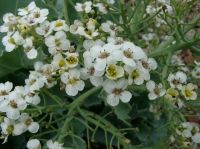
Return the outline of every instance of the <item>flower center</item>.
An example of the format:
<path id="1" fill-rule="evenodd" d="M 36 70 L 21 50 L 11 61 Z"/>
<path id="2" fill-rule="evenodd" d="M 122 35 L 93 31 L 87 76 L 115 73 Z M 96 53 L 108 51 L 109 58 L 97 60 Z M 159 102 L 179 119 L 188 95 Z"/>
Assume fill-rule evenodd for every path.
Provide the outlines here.
<path id="1" fill-rule="evenodd" d="M 61 59 L 58 64 L 60 66 L 58 67 L 63 67 L 65 64 L 65 60 L 63 59 Z"/>
<path id="2" fill-rule="evenodd" d="M 78 63 L 78 58 L 74 56 L 70 56 L 65 60 L 70 64 L 74 64 Z"/>
<path id="3" fill-rule="evenodd" d="M 133 52 L 129 50 L 131 49 L 126 49 L 128 50 L 123 51 L 124 56 L 128 58 L 133 58 Z"/>
<path id="4" fill-rule="evenodd" d="M 124 91 L 120 88 L 114 88 L 112 92 L 113 94 L 118 95 L 122 95 L 120 94 Z"/>
<path id="5" fill-rule="evenodd" d="M 88 74 L 92 76 L 93 74 L 94 76 L 95 71 L 94 67 L 92 67 L 88 69 Z"/>
<path id="6" fill-rule="evenodd" d="M 157 86 L 155 86 L 154 93 L 157 95 L 161 94 L 160 93 L 160 88 Z"/>
<path id="7" fill-rule="evenodd" d="M 63 26 L 63 22 L 59 21 L 57 21 L 55 25 L 55 27 L 59 27 Z"/>
<path id="8" fill-rule="evenodd" d="M 4 96 L 9 94 L 5 91 L 0 91 L 0 96 Z"/>
<path id="9" fill-rule="evenodd" d="M 14 44 L 15 46 L 16 43 L 14 39 L 14 38 L 11 37 L 8 41 L 10 44 Z"/>
<path id="10" fill-rule="evenodd" d="M 192 97 L 193 93 L 192 90 L 188 89 L 186 89 L 185 92 L 186 97 Z"/>
<path id="11" fill-rule="evenodd" d="M 71 77 L 68 81 L 68 85 L 69 84 L 73 85 L 77 83 L 78 79 L 74 77 L 72 79 Z"/>
<path id="12" fill-rule="evenodd" d="M 175 79 L 171 82 L 175 85 L 176 85 L 180 84 L 180 81 Z"/>
<path id="13" fill-rule="evenodd" d="M 99 58 L 104 59 L 108 57 L 109 57 L 110 54 L 108 52 L 104 51 L 102 52 L 100 52 Z"/>
<path id="14" fill-rule="evenodd" d="M 32 122 L 32 120 L 33 119 L 30 118 L 26 119 L 25 124 L 25 125 L 29 126 Z"/>
<path id="15" fill-rule="evenodd" d="M 10 101 L 10 106 L 15 109 L 18 107 L 16 102 L 13 100 Z"/>
<path id="16" fill-rule="evenodd" d="M 61 43 L 59 39 L 55 39 L 55 43 L 57 47 L 59 47 Z"/>
<path id="17" fill-rule="evenodd" d="M 140 75 L 139 71 L 136 69 L 132 71 L 131 77 L 134 79 L 138 78 Z"/>
<path id="18" fill-rule="evenodd" d="M 114 65 L 109 65 L 106 70 L 107 75 L 111 77 L 115 77 L 117 74 L 117 67 Z"/>
<path id="19" fill-rule="evenodd" d="M 146 69 L 150 68 L 149 67 L 149 64 L 147 62 L 143 61 L 142 62 L 142 66 Z"/>

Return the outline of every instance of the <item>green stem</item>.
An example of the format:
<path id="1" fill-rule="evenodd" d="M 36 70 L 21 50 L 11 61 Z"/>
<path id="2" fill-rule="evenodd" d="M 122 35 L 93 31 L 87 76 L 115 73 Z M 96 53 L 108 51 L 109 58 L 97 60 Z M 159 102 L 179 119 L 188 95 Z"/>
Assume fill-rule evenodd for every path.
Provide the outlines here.
<path id="1" fill-rule="evenodd" d="M 70 22 L 68 14 L 68 1 L 70 0 L 64 0 L 64 17 L 67 24 L 70 25 Z"/>
<path id="2" fill-rule="evenodd" d="M 100 90 L 101 87 L 95 87 L 91 89 L 86 92 L 73 101 L 69 106 L 70 106 L 69 110 L 66 116 L 66 118 L 60 132 L 60 134 L 58 138 L 58 142 L 62 143 L 64 138 L 65 138 L 66 128 L 67 130 L 68 124 L 73 118 L 73 116 L 76 112 L 75 109 L 83 103 L 89 96 L 93 94 L 99 90 Z"/>
<path id="3" fill-rule="evenodd" d="M 123 136 L 125 135 L 121 134 L 119 130 L 108 121 L 99 115 L 89 111 L 81 109 L 77 109 L 79 110 L 79 114 L 83 117 L 89 122 L 101 128 L 105 131 L 110 132 L 110 133 L 118 138 L 120 142 L 120 144 L 124 146 L 125 148 L 130 142 L 130 140 Z"/>
<path id="4" fill-rule="evenodd" d="M 197 42 L 192 41 L 194 42 L 181 42 L 170 46 L 165 48 L 163 47 L 153 51 L 153 52 L 149 54 L 149 56 L 154 57 L 156 57 L 164 55 L 170 52 L 178 51 L 179 50 L 183 48 L 187 48 L 192 46 Z"/>
<path id="5" fill-rule="evenodd" d="M 59 106 L 62 107 L 64 106 L 64 101 L 63 103 L 62 99 L 59 98 L 51 93 L 48 89 L 44 88 L 42 91 L 47 95 L 50 97 L 52 98 L 50 99 L 52 99 L 57 103 L 58 103 Z"/>

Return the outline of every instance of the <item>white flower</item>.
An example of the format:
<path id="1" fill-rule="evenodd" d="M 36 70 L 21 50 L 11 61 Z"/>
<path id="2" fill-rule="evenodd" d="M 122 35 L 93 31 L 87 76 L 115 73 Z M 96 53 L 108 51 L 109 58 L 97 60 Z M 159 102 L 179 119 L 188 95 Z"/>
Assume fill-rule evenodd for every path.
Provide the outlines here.
<path id="1" fill-rule="evenodd" d="M 36 58 L 38 53 L 34 46 L 33 45 L 32 37 L 28 37 L 30 38 L 26 38 L 24 41 L 24 45 L 23 43 L 24 50 L 26 54 L 29 59 L 35 59 Z"/>
<path id="2" fill-rule="evenodd" d="M 112 36 L 115 36 L 116 28 L 116 24 L 115 24 L 112 22 L 108 20 L 107 22 L 101 24 L 101 28 L 104 32 L 108 33 Z"/>
<path id="3" fill-rule="evenodd" d="M 15 120 L 12 120 L 6 117 L 4 117 L 4 121 L 1 123 L 1 127 L 3 134 L 8 135 L 15 135 L 13 136 L 21 135 L 23 132 L 23 127 L 22 125 L 18 125 L 17 127 Z"/>
<path id="4" fill-rule="evenodd" d="M 32 1 L 28 6 L 22 9 L 20 9 L 22 8 L 18 9 L 18 14 L 19 16 L 23 16 L 27 15 L 33 10 L 36 8 L 36 5 L 34 1 Z"/>
<path id="5" fill-rule="evenodd" d="M 190 138 L 192 135 L 191 130 L 192 132 L 193 126 L 193 124 L 189 122 L 185 122 L 181 124 L 176 130 L 176 132 L 177 134 L 187 138 Z"/>
<path id="6" fill-rule="evenodd" d="M 106 14 L 108 13 L 108 11 L 104 4 L 102 3 L 96 3 L 98 4 L 94 4 L 93 6 L 98 8 L 98 9 L 101 13 Z"/>
<path id="7" fill-rule="evenodd" d="M 85 84 L 80 78 L 80 71 L 77 69 L 70 69 L 69 71 L 62 74 L 61 77 L 61 81 L 65 84 L 66 84 L 65 90 L 68 95 L 71 96 L 75 96 L 79 93 L 78 92 L 83 90 L 85 85 Z"/>
<path id="8" fill-rule="evenodd" d="M 69 28 L 70 32 L 70 33 L 75 34 L 84 35 L 85 31 L 85 27 L 83 27 L 83 23 L 79 20 L 74 20 L 74 22 L 71 26 L 70 24 L 70 30 Z"/>
<path id="9" fill-rule="evenodd" d="M 146 55 L 145 54 L 143 50 L 139 47 L 130 42 L 127 42 L 123 43 L 123 44 L 121 48 L 121 50 L 116 50 L 114 54 L 116 58 L 116 59 L 120 60 L 125 63 L 125 64 L 129 66 L 134 67 L 136 66 L 136 62 L 134 61 L 139 60 L 145 58 Z"/>
<path id="10" fill-rule="evenodd" d="M 192 141 L 195 143 L 200 143 L 200 133 L 199 132 L 197 133 L 196 134 L 192 136 Z"/>
<path id="11" fill-rule="evenodd" d="M 93 40 L 84 40 L 83 45 L 83 46 L 85 50 L 89 50 L 95 45 L 103 46 L 105 43 L 101 40 L 99 39 L 95 41 Z"/>
<path id="12" fill-rule="evenodd" d="M 6 31 L 8 35 L 12 34 L 15 30 L 16 32 L 16 24 L 18 23 L 18 19 L 14 14 L 10 13 L 6 13 L 3 17 L 4 24 L 1 26 L 0 27 L 0 32 L 6 33 Z"/>
<path id="13" fill-rule="evenodd" d="M 74 52 L 74 53 L 67 52 L 66 55 L 66 63 L 69 68 L 73 68 L 77 66 L 79 61 L 78 56 L 79 58 L 79 54 Z"/>
<path id="14" fill-rule="evenodd" d="M 58 143 L 57 141 L 53 142 L 52 140 L 48 140 L 47 143 L 47 145 L 48 149 L 64 149 L 63 144 Z"/>
<path id="15" fill-rule="evenodd" d="M 39 140 L 37 139 L 30 139 L 27 143 L 27 148 L 30 149 L 41 149 L 41 145 Z"/>
<path id="16" fill-rule="evenodd" d="M 25 109 L 27 106 L 27 105 L 26 101 L 21 98 L 17 98 L 16 96 L 12 96 L 15 95 L 15 94 L 10 93 L 7 99 L 2 101 L 0 104 L 0 110 L 1 112 L 5 112 L 7 117 L 14 120 L 18 119 L 20 116 L 20 111 Z M 13 93 L 15 92 L 14 90 Z"/>
<path id="17" fill-rule="evenodd" d="M 115 48 L 117 47 L 113 44 L 109 43 L 107 45 L 106 43 L 103 47 L 98 45 L 93 46 L 90 51 L 91 57 L 95 60 L 94 63 L 94 67 L 96 70 L 101 71 L 105 69 L 107 64 L 112 63 L 116 61 L 113 56 L 113 50 L 117 49 Z"/>
<path id="18" fill-rule="evenodd" d="M 194 78 L 199 79 L 200 79 L 200 67 L 195 67 L 192 71 L 191 73 Z"/>
<path id="19" fill-rule="evenodd" d="M 151 80 L 147 82 L 146 85 L 147 88 L 150 93 L 148 94 L 148 98 L 151 100 L 155 100 L 155 99 L 164 95 L 165 93 L 166 92 L 161 83 L 157 84 L 155 84 L 155 82 Z"/>
<path id="20" fill-rule="evenodd" d="M 85 80 L 88 79 L 90 79 L 90 82 L 93 84 L 91 85 L 98 86 L 102 85 L 103 81 L 103 77 L 102 76 L 104 73 L 104 71 L 99 71 L 95 70 L 95 69 L 92 65 L 89 65 L 85 66 L 85 68 L 82 68 L 81 71 L 81 78 Z"/>
<path id="21" fill-rule="evenodd" d="M 19 118 L 19 121 L 21 125 L 22 123 L 24 130 L 24 132 L 27 130 L 32 133 L 36 133 L 39 129 L 39 124 L 37 122 L 33 122 L 32 118 L 26 113 L 22 113 Z"/>
<path id="22" fill-rule="evenodd" d="M 63 31 L 61 30 L 65 31 L 69 31 L 69 27 L 66 23 L 65 20 L 58 19 L 58 20 L 52 22 L 53 30 L 56 31 Z"/>
<path id="23" fill-rule="evenodd" d="M 54 54 L 58 51 L 67 50 L 69 49 L 70 45 L 70 41 L 66 39 L 66 35 L 65 32 L 61 31 L 59 31 L 54 35 L 55 36 L 51 35 L 45 38 L 45 43 L 48 48 L 49 46 L 49 53 Z"/>
<path id="24" fill-rule="evenodd" d="M 90 1 L 86 1 L 86 2 L 82 4 L 80 3 L 76 3 L 75 8 L 77 12 L 81 12 L 90 13 L 91 9 L 92 10 L 91 6 L 92 8 L 92 2 Z"/>
<path id="25" fill-rule="evenodd" d="M 184 96 L 186 100 L 196 100 L 197 98 L 197 94 L 194 90 L 198 87 L 197 86 L 191 83 L 188 84 L 183 86 L 181 92 L 183 96 Z"/>
<path id="26" fill-rule="evenodd" d="M 8 35 L 4 37 L 3 36 L 2 42 L 5 47 L 7 47 L 4 49 L 8 52 L 10 52 L 17 48 L 18 46 L 23 44 L 23 39 L 21 35 L 20 35 L 18 31 L 16 32 L 12 35 Z"/>
<path id="27" fill-rule="evenodd" d="M 173 88 L 177 88 L 181 90 L 183 84 L 186 83 L 187 78 L 186 74 L 180 71 L 179 71 L 175 74 L 169 74 L 168 79 L 167 79 L 170 84 L 171 87 Z"/>
<path id="28" fill-rule="evenodd" d="M 128 91 L 125 90 L 127 86 L 128 85 L 127 80 L 123 79 L 121 79 L 117 81 L 106 80 L 103 85 L 104 90 L 108 93 L 107 99 L 107 103 L 112 106 L 116 106 L 118 105 L 120 100 L 124 103 L 125 103 L 129 102 L 132 96 L 132 94 Z"/>
<path id="29" fill-rule="evenodd" d="M 7 97 L 11 91 L 13 87 L 13 84 L 10 82 L 6 82 L 4 83 L 0 83 L 0 101 L 1 101 L 7 98 Z"/>
<path id="30" fill-rule="evenodd" d="M 31 13 L 28 18 L 31 18 L 29 19 L 33 22 L 30 22 L 30 25 L 38 24 L 39 23 L 43 23 L 47 18 L 47 16 L 49 13 L 48 9 L 43 9 L 35 8 Z"/>
<path id="31" fill-rule="evenodd" d="M 139 67 L 141 67 L 145 70 L 150 71 L 151 70 L 155 70 L 157 67 L 157 63 L 154 58 L 146 58 L 148 57 L 141 59 L 139 62 Z"/>
<path id="32" fill-rule="evenodd" d="M 156 13 L 156 8 L 151 5 L 147 5 L 146 10 L 146 11 L 147 14 L 151 14 Z"/>
<path id="33" fill-rule="evenodd" d="M 55 54 L 53 58 L 52 65 L 58 70 L 67 70 L 69 68 L 67 64 L 66 60 L 62 54 L 60 53 L 56 53 L 58 54 Z"/>
<path id="34" fill-rule="evenodd" d="M 115 2 L 115 0 L 108 0 L 106 1 L 110 4 L 114 4 Z"/>
<path id="35" fill-rule="evenodd" d="M 39 73 L 35 71 L 31 71 L 28 79 L 25 80 L 26 86 L 25 86 L 27 90 L 29 90 L 31 92 L 37 91 L 41 89 L 43 86 L 44 88 L 45 83 L 47 83 L 47 78 L 40 73 Z"/>
<path id="36" fill-rule="evenodd" d="M 106 74 L 105 74 L 107 78 L 112 79 L 110 80 L 115 80 L 124 76 L 124 71 L 123 67 L 119 66 L 115 64 L 108 64 L 106 68 Z"/>
<path id="37" fill-rule="evenodd" d="M 49 22 L 49 21 L 45 21 L 38 26 L 40 27 L 36 27 L 36 29 L 35 30 L 38 35 L 42 35 L 42 36 L 46 37 L 51 34 L 53 30 L 53 26 L 52 23 Z"/>
<path id="38" fill-rule="evenodd" d="M 125 71 L 129 74 L 128 80 L 128 84 L 131 85 L 133 83 L 137 85 L 140 85 L 144 83 L 144 80 L 148 80 L 150 79 L 150 75 L 148 71 L 144 71 L 142 68 L 138 67 L 132 67 L 125 65 L 124 67 Z"/>

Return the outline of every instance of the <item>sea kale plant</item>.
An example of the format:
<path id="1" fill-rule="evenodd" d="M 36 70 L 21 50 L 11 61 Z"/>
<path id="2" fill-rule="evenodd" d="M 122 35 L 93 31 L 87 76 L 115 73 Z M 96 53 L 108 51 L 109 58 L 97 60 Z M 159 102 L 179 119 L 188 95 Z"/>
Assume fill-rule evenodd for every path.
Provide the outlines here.
<path id="1" fill-rule="evenodd" d="M 3 15 L 3 23 L 0 27 L 0 33 L 2 41 L 0 63 L 0 120 L 1 142 L 7 144 L 12 143 L 14 149 L 121 149 L 200 149 L 200 102 L 199 98 L 200 74 L 200 0 L 93 0 L 89 1 L 81 0 L 45 0 L 27 1 L 22 8 L 18 0 L 15 12 Z"/>

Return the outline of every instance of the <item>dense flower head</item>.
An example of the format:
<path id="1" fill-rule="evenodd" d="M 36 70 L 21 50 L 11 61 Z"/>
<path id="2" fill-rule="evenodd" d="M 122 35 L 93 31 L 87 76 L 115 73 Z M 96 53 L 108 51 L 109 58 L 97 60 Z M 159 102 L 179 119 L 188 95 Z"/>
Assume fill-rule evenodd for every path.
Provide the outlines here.
<path id="1" fill-rule="evenodd" d="M 48 18 L 49 10 L 38 8 L 33 0 L 27 7 L 18 9 L 17 14 L 7 13 L 3 16 L 3 24 L 0 28 L 0 32 L 6 35 L 1 39 L 7 53 L 16 50 L 23 50 L 28 59 L 34 63 L 32 68 L 26 68 L 25 66 L 23 71 L 30 70 L 24 81 L 24 85 L 14 85 L 16 81 L 10 82 L 0 83 L 0 125 L 2 137 L 6 142 L 9 136 L 19 136 L 26 132 L 34 134 L 41 131 L 47 131 L 44 129 L 61 133 L 61 137 L 49 135 L 48 140 L 35 137 L 31 137 L 27 143 L 27 149 L 41 149 L 43 144 L 47 149 L 64 149 L 64 143 L 61 143 L 63 138 L 67 136 L 81 140 L 80 136 L 73 135 L 71 131 L 71 120 L 60 123 L 64 116 L 72 118 L 75 114 L 69 108 L 77 110 L 80 114 L 81 108 L 77 103 L 82 102 L 82 96 L 87 99 L 88 95 L 84 92 L 93 85 L 95 89 L 101 89 L 98 96 L 98 100 L 104 100 L 107 106 L 113 108 L 116 113 L 118 106 L 125 104 L 133 108 L 135 100 L 140 93 L 148 103 L 146 109 L 155 115 L 155 119 L 159 121 L 163 113 L 168 112 L 179 110 L 187 111 L 187 102 L 193 101 L 198 99 L 198 90 L 199 84 L 194 81 L 200 79 L 200 62 L 196 61 L 192 62 L 191 67 L 187 67 L 181 51 L 177 51 L 172 54 L 170 59 L 167 57 L 167 64 L 164 68 L 160 63 L 166 60 L 162 57 L 155 59 L 149 48 L 151 44 L 155 49 L 154 43 L 165 41 L 169 36 L 159 37 L 150 25 L 147 32 L 141 29 L 145 33 L 138 36 L 127 35 L 128 38 L 124 38 L 122 32 L 131 24 L 122 24 L 127 20 L 126 16 L 120 16 L 118 21 L 113 20 L 106 17 L 110 10 L 115 9 L 114 3 L 120 3 L 114 0 L 108 0 L 98 1 L 86 1 L 82 3 L 75 3 L 74 9 L 79 13 L 79 18 L 72 21 L 65 16 L 65 21 L 62 17 L 52 20 Z M 154 27 L 160 28 L 164 30 L 168 22 L 162 18 L 175 13 L 171 0 L 158 0 L 157 2 L 149 1 L 144 13 L 144 18 L 148 16 L 155 18 Z M 177 121 L 174 135 L 181 137 L 186 142 L 200 143 L 200 136 L 199 127 L 196 123 L 188 122 L 182 122 L 181 118 L 181 122 Z M 89 122 L 82 124 L 86 125 L 90 122 L 97 124 L 95 114 L 87 114 L 83 118 Z M 95 130 L 106 122 L 98 120 L 98 126 Z M 68 131 L 62 132 L 61 125 L 66 126 Z M 129 126 L 129 123 L 122 119 L 120 115 L 116 116 Z M 135 2 L 124 1 L 124 5 L 131 4 Z M 53 99 L 58 105 L 53 105 L 49 99 Z M 170 45 L 175 45 L 180 43 L 170 41 Z M 54 114 L 63 117 L 54 119 Z M 52 94 L 54 89 L 58 96 Z M 85 122 L 81 119 L 77 118 L 78 121 Z M 59 123 L 59 125 L 54 126 L 54 123 Z M 139 42 L 134 38 L 140 38 Z M 132 33 L 132 28 L 130 28 L 130 34 Z M 164 109 L 168 106 L 169 110 Z M 162 77 L 157 78 L 158 75 Z"/>

